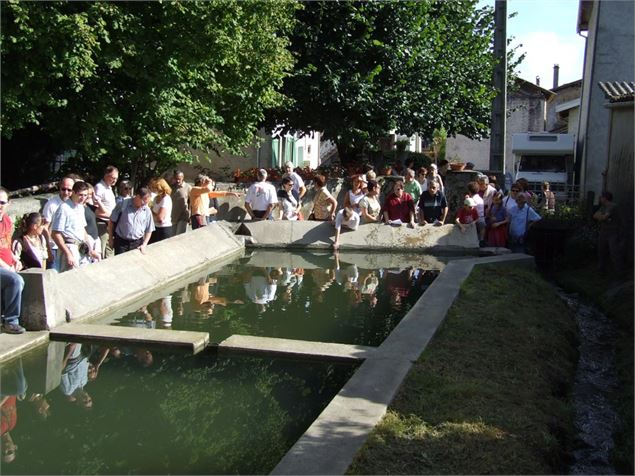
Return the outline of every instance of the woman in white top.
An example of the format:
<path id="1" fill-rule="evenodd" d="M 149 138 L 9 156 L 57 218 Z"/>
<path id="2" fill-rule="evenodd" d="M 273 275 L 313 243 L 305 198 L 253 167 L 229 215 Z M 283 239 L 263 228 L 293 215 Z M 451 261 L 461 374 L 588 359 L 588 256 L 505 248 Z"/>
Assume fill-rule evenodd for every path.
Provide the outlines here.
<path id="1" fill-rule="evenodd" d="M 366 197 L 365 195 L 359 202 L 359 207 L 360 207 L 362 223 L 376 223 L 381 221 L 381 206 L 377 198 L 379 194 L 378 185 L 376 181 L 372 180 L 368 182 Z"/>
<path id="2" fill-rule="evenodd" d="M 359 205 L 359 201 L 365 196 L 364 187 L 366 184 L 361 175 L 354 175 L 352 178 L 352 185 L 351 190 L 348 191 L 345 197 L 344 203 L 344 207 L 349 207 L 358 214 L 360 213 Z"/>
<path id="3" fill-rule="evenodd" d="M 157 178 L 151 182 L 151 191 L 156 193 L 151 209 L 155 226 L 155 231 L 153 232 L 149 243 L 153 243 L 163 240 L 172 236 L 172 226 L 171 215 L 172 209 L 171 188 L 163 178 Z"/>
<path id="4" fill-rule="evenodd" d="M 297 198 L 293 189 L 294 183 L 290 177 L 286 177 L 282 179 L 281 189 L 277 191 L 278 204 L 280 211 L 279 220 L 298 220 L 299 216 L 300 204 L 298 198 Z"/>

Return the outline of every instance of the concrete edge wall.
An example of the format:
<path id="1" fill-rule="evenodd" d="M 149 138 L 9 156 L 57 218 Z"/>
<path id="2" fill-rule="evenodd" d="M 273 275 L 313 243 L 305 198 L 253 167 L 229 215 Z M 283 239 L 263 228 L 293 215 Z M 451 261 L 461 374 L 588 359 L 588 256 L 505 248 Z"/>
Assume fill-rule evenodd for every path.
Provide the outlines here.
<path id="1" fill-rule="evenodd" d="M 373 429 L 383 416 L 413 364 L 425 349 L 444 319 L 459 293 L 462 283 L 470 274 L 475 266 L 490 264 L 534 267 L 533 257 L 520 254 L 503 256 L 461 259 L 450 262 L 388 337 L 365 361 L 313 423 L 286 454 L 270 474 L 344 474 Z"/>
<path id="2" fill-rule="evenodd" d="M 475 226 L 470 226 L 466 232 L 462 233 L 457 225 L 432 226 L 434 225 L 418 226 L 412 229 L 405 226 L 395 227 L 384 224 L 362 224 L 356 231 L 344 230 L 340 236 L 340 250 L 373 250 L 445 252 L 454 253 L 478 253 L 479 244 Z M 270 248 L 332 249 L 335 233 L 335 227 L 329 222 L 295 221 L 246 221 L 237 229 L 236 234 L 250 236 L 253 242 L 248 246 Z"/>

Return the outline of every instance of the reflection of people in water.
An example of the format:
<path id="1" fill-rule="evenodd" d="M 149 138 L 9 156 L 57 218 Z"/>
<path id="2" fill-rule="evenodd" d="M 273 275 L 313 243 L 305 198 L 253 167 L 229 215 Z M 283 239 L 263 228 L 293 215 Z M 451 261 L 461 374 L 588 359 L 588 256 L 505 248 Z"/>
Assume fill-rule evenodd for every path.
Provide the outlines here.
<path id="1" fill-rule="evenodd" d="M 267 308 L 267 304 L 274 300 L 276 295 L 278 281 L 282 275 L 282 271 L 277 268 L 269 270 L 266 268 L 255 268 L 253 272 L 245 276 L 244 286 L 247 297 L 254 303 L 257 304 L 260 313 L 264 312 Z"/>
<path id="2" fill-rule="evenodd" d="M 291 303 L 294 292 L 298 292 L 303 280 L 304 272 L 304 268 L 283 268 L 281 276 L 278 283 L 282 288 L 282 291 L 280 295 L 281 300 L 285 303 Z"/>
<path id="3" fill-rule="evenodd" d="M 27 385 L 24 376 L 21 360 L 18 360 L 14 365 L 4 366 L 0 369 L 0 445 L 2 453 L 2 463 L 12 463 L 16 458 L 18 447 L 13 440 L 10 433 L 15 427 L 17 423 L 17 400 L 25 397 Z"/>
<path id="4" fill-rule="evenodd" d="M 60 389 L 65 396 L 67 401 L 77 404 L 83 408 L 88 409 L 92 408 L 93 404 L 92 397 L 83 389 L 88 381 L 88 377 L 89 365 L 88 356 L 82 353 L 82 344 L 76 343 L 70 343 L 66 345 L 60 385 Z"/>
<path id="5" fill-rule="evenodd" d="M 193 285 L 190 295 L 190 299 L 192 310 L 200 312 L 210 317 L 214 312 L 216 305 L 225 306 L 229 304 L 243 304 L 243 301 L 239 300 L 230 301 L 225 297 L 213 295 L 210 291 L 210 286 L 218 284 L 217 277 L 213 276 L 206 277 L 208 278 L 202 277 L 197 283 Z"/>
<path id="6" fill-rule="evenodd" d="M 312 298 L 312 302 L 320 303 L 323 302 L 325 292 L 331 285 L 335 281 L 335 277 L 333 269 L 327 268 L 316 268 L 314 269 L 307 269 L 306 271 L 309 275 L 313 283 L 313 287 L 311 288 Z"/>
<path id="7" fill-rule="evenodd" d="M 359 287 L 360 293 L 362 298 L 366 298 L 368 300 L 370 308 L 376 307 L 378 300 L 376 294 L 377 288 L 379 284 L 379 279 L 376 274 L 374 270 L 364 270 L 360 272 L 359 281 Z"/>
<path id="8" fill-rule="evenodd" d="M 413 273 L 413 268 L 408 268 L 403 270 L 386 270 L 385 277 L 386 288 L 390 294 L 390 300 L 391 304 L 397 306 L 401 304 L 403 298 L 409 295 L 411 287 L 411 281 Z"/>

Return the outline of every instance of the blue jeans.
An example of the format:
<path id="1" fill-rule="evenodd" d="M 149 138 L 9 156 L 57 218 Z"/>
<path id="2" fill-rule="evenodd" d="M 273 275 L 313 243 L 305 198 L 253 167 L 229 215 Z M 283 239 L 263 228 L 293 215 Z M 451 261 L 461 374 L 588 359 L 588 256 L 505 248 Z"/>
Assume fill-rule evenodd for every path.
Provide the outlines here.
<path id="1" fill-rule="evenodd" d="M 18 324 L 21 311 L 22 292 L 24 287 L 24 280 L 18 273 L 4 268 L 0 268 L 0 283 L 2 298 L 2 324 Z"/>

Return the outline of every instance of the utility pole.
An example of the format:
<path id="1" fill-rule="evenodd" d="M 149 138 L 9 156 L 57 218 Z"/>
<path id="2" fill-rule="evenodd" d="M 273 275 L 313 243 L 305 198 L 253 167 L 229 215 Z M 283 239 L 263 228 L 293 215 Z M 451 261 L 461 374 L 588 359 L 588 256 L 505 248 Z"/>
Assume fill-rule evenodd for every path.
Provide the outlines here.
<path id="1" fill-rule="evenodd" d="M 496 0 L 494 16 L 495 23 L 494 42 L 494 55 L 497 61 L 494 71 L 493 80 L 493 85 L 497 92 L 492 104 L 490 150 L 490 156 L 489 167 L 491 171 L 500 171 L 505 172 L 505 152 L 506 130 L 506 105 L 507 95 L 506 91 L 507 73 L 507 38 L 506 31 L 507 9 L 507 0 Z"/>

